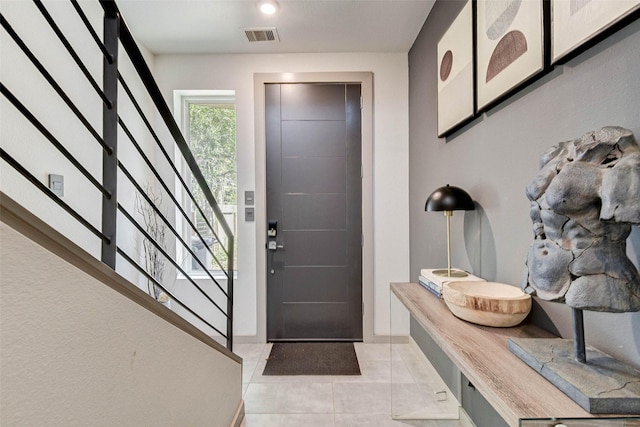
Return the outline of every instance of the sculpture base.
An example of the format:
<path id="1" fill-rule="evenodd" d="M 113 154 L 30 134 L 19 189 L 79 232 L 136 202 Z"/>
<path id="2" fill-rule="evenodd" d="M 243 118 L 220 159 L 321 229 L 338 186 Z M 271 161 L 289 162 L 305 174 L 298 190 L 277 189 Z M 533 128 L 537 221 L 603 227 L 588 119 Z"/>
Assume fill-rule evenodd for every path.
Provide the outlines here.
<path id="1" fill-rule="evenodd" d="M 640 414 L 640 371 L 590 346 L 586 348 L 586 364 L 577 362 L 574 358 L 573 340 L 562 339 L 512 338 L 508 340 L 508 349 L 562 391 L 588 412 L 594 414 Z"/>

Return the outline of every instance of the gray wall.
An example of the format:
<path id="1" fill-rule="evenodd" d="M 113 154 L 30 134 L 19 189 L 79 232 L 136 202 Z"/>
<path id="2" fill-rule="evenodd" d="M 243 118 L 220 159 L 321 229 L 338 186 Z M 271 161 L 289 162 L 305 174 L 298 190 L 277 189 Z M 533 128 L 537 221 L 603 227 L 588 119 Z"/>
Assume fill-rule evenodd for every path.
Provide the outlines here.
<path id="1" fill-rule="evenodd" d="M 409 54 L 410 145 L 409 149 L 411 278 L 416 281 L 420 268 L 446 267 L 446 228 L 444 215 L 424 211 L 424 204 L 429 194 L 438 187 L 448 183 L 467 189 L 479 210 L 455 213 L 452 222 L 452 264 L 489 280 L 520 285 L 526 254 L 533 237 L 529 215 L 529 204 L 523 189 L 537 173 L 539 155 L 556 142 L 576 138 L 589 131 L 613 124 L 631 129 L 640 139 L 640 21 L 636 21 L 563 66 L 557 67 L 549 74 L 445 140 L 437 137 L 437 112 L 436 45 L 465 2 L 438 0 Z M 585 312 L 586 343 L 640 368 L 640 313 L 621 314 Z M 572 337 L 570 309 L 562 304 L 537 301 L 532 314 L 533 321 L 567 338 Z M 635 225 L 628 241 L 628 253 L 636 266 L 640 265 L 640 228 Z"/>

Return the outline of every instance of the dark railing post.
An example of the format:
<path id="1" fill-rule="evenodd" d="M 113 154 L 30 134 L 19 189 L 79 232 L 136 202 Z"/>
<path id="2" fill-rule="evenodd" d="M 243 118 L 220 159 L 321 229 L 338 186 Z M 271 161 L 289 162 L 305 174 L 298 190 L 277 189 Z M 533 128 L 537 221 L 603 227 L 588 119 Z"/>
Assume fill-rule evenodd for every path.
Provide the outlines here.
<path id="1" fill-rule="evenodd" d="M 117 143 L 118 121 L 117 103 L 118 81 L 118 51 L 120 18 L 117 11 L 105 11 L 104 22 L 104 45 L 108 53 L 103 59 L 103 91 L 108 101 L 103 104 L 103 141 L 111 149 L 103 153 L 103 185 L 110 195 L 103 195 L 102 204 L 102 233 L 109 238 L 109 242 L 102 242 L 102 261 L 115 270 L 116 258 L 117 187 L 118 162 L 117 157 Z"/>
<path id="2" fill-rule="evenodd" d="M 227 312 L 228 316 L 227 321 L 227 347 L 229 351 L 233 351 L 233 307 L 234 273 L 234 235 L 228 235 L 228 258 L 227 269 L 228 273 L 227 290 L 228 295 L 227 306 Z"/>

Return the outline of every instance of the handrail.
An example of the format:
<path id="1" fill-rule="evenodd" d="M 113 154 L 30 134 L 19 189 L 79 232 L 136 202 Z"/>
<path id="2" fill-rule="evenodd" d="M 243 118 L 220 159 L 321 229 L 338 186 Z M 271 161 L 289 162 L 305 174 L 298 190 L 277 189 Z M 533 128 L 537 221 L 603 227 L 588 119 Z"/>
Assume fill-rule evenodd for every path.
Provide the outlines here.
<path id="1" fill-rule="evenodd" d="M 233 343 L 233 270 L 234 236 L 167 104 L 146 62 L 114 0 L 99 0 L 103 11 L 104 33 L 101 39 L 77 0 L 68 1 L 102 54 L 103 76 L 102 88 L 98 84 L 64 32 L 47 8 L 42 0 L 32 0 L 37 10 L 56 36 L 50 43 L 59 42 L 69 56 L 69 64 L 74 64 L 97 94 L 96 103 L 103 109 L 101 134 L 90 122 L 43 63 L 12 27 L 4 15 L 0 14 L 2 27 L 54 92 L 86 130 L 100 145 L 103 158 L 101 181 L 82 163 L 65 144 L 64 138 L 54 134 L 34 112 L 2 82 L 0 86 L 1 93 L 65 160 L 102 194 L 101 228 L 95 226 L 76 209 L 56 195 L 10 152 L 0 147 L 0 158 L 28 182 L 59 206 L 82 226 L 100 239 L 102 246 L 102 262 L 116 272 L 116 258 L 130 265 L 149 286 L 150 297 L 157 299 L 156 292 L 163 292 L 189 315 L 225 340 L 227 349 L 231 350 Z M 189 286 L 210 306 L 206 314 L 184 302 L 176 292 L 168 289 L 148 266 L 144 267 L 116 240 L 118 219 L 129 222 L 156 255 L 186 278 Z M 117 192 L 119 175 L 131 184 L 143 203 L 148 204 L 150 213 L 168 230 L 178 244 L 206 273 L 214 286 L 216 297 L 192 279 L 164 246 L 166 242 L 159 242 L 119 200 Z M 123 48 L 155 109 L 171 137 L 170 141 L 180 153 L 189 172 L 204 195 L 206 206 L 197 200 L 165 147 L 167 141 L 161 140 L 120 71 L 118 53 L 119 47 Z M 163 194 L 167 194 L 178 216 L 172 224 L 125 165 L 130 159 L 118 159 L 119 146 L 131 144 L 147 169 L 145 175 L 156 181 Z M 163 154 L 160 160 L 168 173 L 172 173 L 178 184 L 166 183 L 158 169 L 162 165 L 150 159 L 125 123 L 129 119 L 120 116 L 118 110 L 118 88 L 123 89 L 158 150 Z M 213 275 L 176 228 L 177 221 L 183 221 L 197 237 L 226 276 L 226 287 Z M 203 218 L 210 234 L 217 240 L 227 261 L 225 266 L 213 251 L 176 196 L 175 192 L 183 192 L 191 205 Z M 226 327 L 221 327 L 207 318 L 212 314 L 226 322 Z M 221 240 L 213 224 L 217 224 L 225 235 Z M 208 218 L 205 212 L 212 212 L 216 220 Z M 126 137 L 118 142 L 120 130 Z M 3 195 L 2 205 L 11 199 Z"/>

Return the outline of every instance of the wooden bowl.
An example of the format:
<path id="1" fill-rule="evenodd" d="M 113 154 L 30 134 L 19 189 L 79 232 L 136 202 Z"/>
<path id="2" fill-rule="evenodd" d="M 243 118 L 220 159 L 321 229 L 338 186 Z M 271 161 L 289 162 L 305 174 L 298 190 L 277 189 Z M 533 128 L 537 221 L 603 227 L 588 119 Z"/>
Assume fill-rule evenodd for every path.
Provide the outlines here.
<path id="1" fill-rule="evenodd" d="M 456 317 L 480 325 L 496 327 L 510 327 L 521 323 L 531 311 L 531 296 L 526 294 L 516 287 L 506 284 L 494 282 L 469 282 L 456 281 L 443 284 L 443 297 L 447 306 Z"/>

